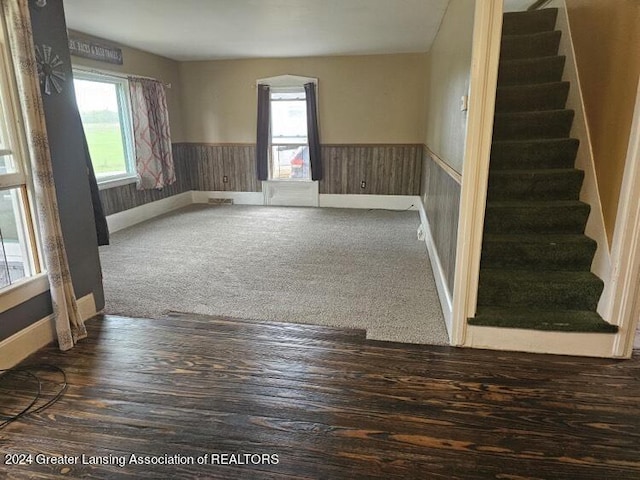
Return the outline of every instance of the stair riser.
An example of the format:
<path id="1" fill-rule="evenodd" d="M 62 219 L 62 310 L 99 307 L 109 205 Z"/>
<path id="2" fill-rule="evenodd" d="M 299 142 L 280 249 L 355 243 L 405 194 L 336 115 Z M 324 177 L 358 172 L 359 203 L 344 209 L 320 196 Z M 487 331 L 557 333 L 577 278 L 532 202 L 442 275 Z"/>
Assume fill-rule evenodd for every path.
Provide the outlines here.
<path id="1" fill-rule="evenodd" d="M 528 85 L 542 83 L 558 82 L 562 79 L 565 57 L 559 56 L 557 57 L 551 57 L 529 61 L 506 61 L 500 62 L 498 77 L 498 86 L 521 85 Z"/>
<path id="2" fill-rule="evenodd" d="M 566 104 L 570 84 L 566 83 L 559 83 L 530 86 L 502 87 L 497 90 L 496 103 L 495 111 L 499 113 L 514 112 L 526 112 L 564 109 Z"/>
<path id="3" fill-rule="evenodd" d="M 495 144 L 492 146 L 490 166 L 491 170 L 514 169 L 534 169 L 538 168 L 542 169 L 553 168 L 571 168 L 575 165 L 575 160 L 579 144 L 576 140 L 571 139 L 565 142 L 556 142 L 545 144 Z"/>
<path id="4" fill-rule="evenodd" d="M 589 206 L 575 207 L 555 206 L 540 208 L 523 207 L 493 208 L 488 204 L 485 220 L 485 234 L 527 234 L 531 233 L 548 234 L 558 233 L 563 234 L 578 234 L 583 233 L 589 213 Z"/>
<path id="5" fill-rule="evenodd" d="M 516 12 L 504 13 L 502 35 L 525 34 L 536 33 L 546 31 L 553 31 L 556 25 L 557 9 L 543 9 L 530 12 Z"/>
<path id="6" fill-rule="evenodd" d="M 503 60 L 527 58 L 537 58 L 557 55 L 561 34 L 562 33 L 558 31 L 527 35 L 502 36 L 500 59 Z"/>
<path id="7" fill-rule="evenodd" d="M 518 114 L 497 114 L 494 121 L 493 140 L 514 140 L 568 138 L 571 128 L 573 120 L 573 111 L 569 110 L 563 110 L 551 112 L 537 112 Z"/>
<path id="8" fill-rule="evenodd" d="M 481 268 L 544 271 L 589 271 L 596 248 L 596 244 L 576 244 L 570 243 L 541 245 L 537 244 L 493 242 L 485 242 L 482 249 Z"/>
<path id="9" fill-rule="evenodd" d="M 484 278 L 481 273 L 478 295 L 478 306 L 515 307 L 550 308 L 554 307 L 569 310 L 581 310 L 596 311 L 598 301 L 603 289 L 603 283 L 595 277 L 593 282 L 576 283 L 522 282 L 505 281 L 494 278 L 490 279 Z"/>
<path id="10" fill-rule="evenodd" d="M 553 174 L 505 174 L 499 173 L 491 174 L 489 180 L 488 201 L 524 200 L 578 200 L 584 176 L 583 171 L 575 170 L 575 173 Z"/>
<path id="11" fill-rule="evenodd" d="M 559 310 L 554 311 L 538 310 L 527 308 L 519 310 L 486 307 L 479 308 L 475 318 L 469 319 L 469 324 L 509 328 L 520 328 L 553 331 L 561 331 L 611 333 L 616 333 L 618 328 L 605 322 L 596 312 L 589 311 Z"/>

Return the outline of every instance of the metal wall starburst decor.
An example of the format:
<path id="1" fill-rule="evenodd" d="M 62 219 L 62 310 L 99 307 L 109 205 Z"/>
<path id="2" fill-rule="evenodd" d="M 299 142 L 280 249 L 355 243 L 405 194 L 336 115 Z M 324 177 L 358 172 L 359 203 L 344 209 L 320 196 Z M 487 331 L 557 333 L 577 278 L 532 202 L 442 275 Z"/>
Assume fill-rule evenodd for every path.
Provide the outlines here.
<path id="1" fill-rule="evenodd" d="M 66 73 L 58 68 L 64 64 L 50 46 L 44 44 L 40 46 L 35 46 L 36 59 L 38 66 L 38 71 L 41 87 L 46 95 L 51 95 L 53 87 L 57 93 L 61 93 L 63 88 L 62 83 L 66 81 Z"/>

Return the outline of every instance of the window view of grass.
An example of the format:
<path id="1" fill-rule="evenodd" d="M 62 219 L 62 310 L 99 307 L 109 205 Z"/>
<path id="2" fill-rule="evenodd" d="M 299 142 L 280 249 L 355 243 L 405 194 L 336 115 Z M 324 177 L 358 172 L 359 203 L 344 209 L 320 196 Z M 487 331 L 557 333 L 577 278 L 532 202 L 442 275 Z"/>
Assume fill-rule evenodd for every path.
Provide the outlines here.
<path id="1" fill-rule="evenodd" d="M 118 91 L 123 86 L 113 83 L 79 79 L 75 79 L 74 83 L 78 105 L 90 152 L 92 163 L 97 177 L 102 177 L 127 173 L 127 167 L 124 143 L 122 133 L 122 123 L 119 112 Z"/>
<path id="2" fill-rule="evenodd" d="M 83 124 L 88 144 L 92 162 L 96 176 L 103 176 L 126 172 L 126 166 L 120 124 L 118 123 L 94 123 L 85 121 L 83 115 Z"/>

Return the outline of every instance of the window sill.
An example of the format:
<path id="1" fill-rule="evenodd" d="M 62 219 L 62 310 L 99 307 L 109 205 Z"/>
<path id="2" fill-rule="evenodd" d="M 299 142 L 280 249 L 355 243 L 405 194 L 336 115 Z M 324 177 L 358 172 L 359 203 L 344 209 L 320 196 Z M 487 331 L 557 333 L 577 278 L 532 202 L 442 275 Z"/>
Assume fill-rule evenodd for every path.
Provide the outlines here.
<path id="1" fill-rule="evenodd" d="M 137 176 L 129 176 L 127 177 L 121 177 L 113 179 L 107 179 L 102 181 L 98 181 L 98 189 L 103 190 L 113 188 L 130 184 L 137 182 Z"/>
<path id="2" fill-rule="evenodd" d="M 312 183 L 316 182 L 316 181 L 309 179 L 269 179 L 268 182 L 285 183 Z"/>
<path id="3" fill-rule="evenodd" d="M 5 288 L 0 292 L 0 314 L 23 303 L 49 290 L 49 283 L 47 273 L 41 273 L 21 280 L 12 285 Z"/>

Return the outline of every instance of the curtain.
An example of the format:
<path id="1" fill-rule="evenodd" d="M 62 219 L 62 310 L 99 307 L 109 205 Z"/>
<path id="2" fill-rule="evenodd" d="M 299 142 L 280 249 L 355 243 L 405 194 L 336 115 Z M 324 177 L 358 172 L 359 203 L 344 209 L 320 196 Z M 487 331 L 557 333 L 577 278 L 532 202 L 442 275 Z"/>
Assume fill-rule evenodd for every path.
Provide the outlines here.
<path id="1" fill-rule="evenodd" d="M 12 58 L 16 73 L 21 109 L 24 120 L 29 159 L 31 166 L 34 187 L 35 203 L 42 240 L 43 256 L 49 280 L 56 330 L 60 349 L 65 350 L 72 348 L 79 339 L 86 337 L 87 333 L 79 313 L 73 288 L 61 229 L 43 106 L 41 95 L 29 13 L 28 0 L 2 1 L 7 27 Z"/>
<path id="2" fill-rule="evenodd" d="M 160 189 L 175 182 L 176 178 L 172 153 L 168 111 L 164 86 L 158 81 L 144 78 L 128 77 L 129 81 L 136 156 L 136 168 L 138 176 L 138 189 Z"/>
<path id="3" fill-rule="evenodd" d="M 315 83 L 311 82 L 304 85 L 306 101 L 308 139 L 309 145 L 309 152 L 311 168 L 311 176 L 312 180 L 321 180 L 323 175 L 320 143 L 317 112 L 316 89 Z"/>
<path id="4" fill-rule="evenodd" d="M 269 176 L 268 172 L 269 144 L 270 112 L 270 86 L 259 84 L 258 89 L 257 130 L 256 151 L 257 173 L 258 180 L 267 180 Z"/>
<path id="5" fill-rule="evenodd" d="M 100 196 L 94 169 L 92 163 L 89 149 L 80 117 L 78 112 L 78 123 L 83 131 L 83 140 L 85 156 L 85 161 L 87 168 L 87 172 L 93 209 L 97 238 L 99 246 L 109 245 L 109 231 Z"/>

